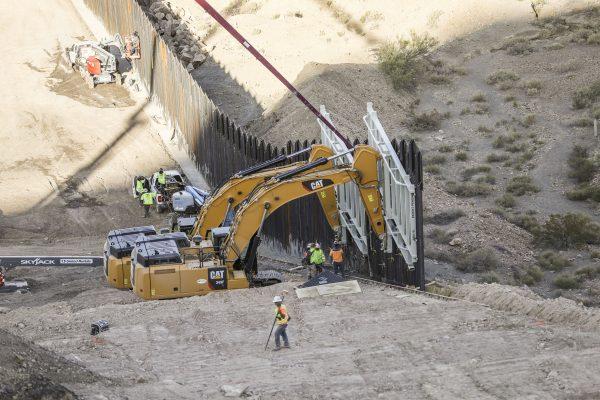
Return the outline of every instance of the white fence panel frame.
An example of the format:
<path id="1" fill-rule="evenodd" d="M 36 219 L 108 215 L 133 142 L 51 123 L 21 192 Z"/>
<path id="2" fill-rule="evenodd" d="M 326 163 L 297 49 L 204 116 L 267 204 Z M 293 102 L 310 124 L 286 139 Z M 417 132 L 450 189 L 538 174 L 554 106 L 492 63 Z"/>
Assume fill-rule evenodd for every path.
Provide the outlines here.
<path id="1" fill-rule="evenodd" d="M 357 185 L 352 182 L 335 187 L 337 196 L 338 208 L 342 229 L 342 241 L 347 243 L 346 232 L 349 232 L 361 253 L 364 255 L 368 255 L 368 240 L 369 224 Z M 339 154 L 349 151 L 348 147 L 321 121 L 316 119 L 321 128 L 321 140 L 322 144 L 329 146 L 335 154 Z M 334 160 L 336 165 L 343 164 L 352 164 L 353 160 L 353 156 L 349 153 Z M 331 117 L 322 104 L 320 110 L 321 114 L 332 124 Z"/>
<path id="2" fill-rule="evenodd" d="M 380 180 L 383 184 L 380 188 L 383 199 L 383 208 L 386 225 L 387 237 L 385 252 L 392 252 L 392 242 L 388 239 L 391 237 L 401 252 L 408 266 L 412 269 L 418 258 L 417 249 L 415 194 L 415 188 L 400 161 L 370 101 L 367 105 L 367 113 L 363 119 L 368 129 L 368 143 L 380 152 L 382 157 L 379 163 L 379 174 Z"/>

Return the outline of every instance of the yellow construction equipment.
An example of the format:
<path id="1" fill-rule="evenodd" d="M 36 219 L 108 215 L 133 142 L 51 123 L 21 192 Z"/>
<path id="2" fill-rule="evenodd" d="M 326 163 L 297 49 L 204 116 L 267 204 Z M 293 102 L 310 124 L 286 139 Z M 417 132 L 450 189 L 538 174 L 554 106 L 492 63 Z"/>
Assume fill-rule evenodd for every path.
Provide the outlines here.
<path id="1" fill-rule="evenodd" d="M 196 222 L 190 234 L 191 237 L 199 235 L 203 238 L 207 237 L 209 232 L 212 228 L 220 226 L 228 214 L 244 201 L 257 186 L 266 182 L 274 176 L 297 168 L 307 164 L 307 162 L 298 162 L 282 167 L 266 168 L 269 166 L 298 154 L 300 152 L 285 156 L 281 156 L 237 173 L 211 195 L 205 202 L 200 211 Z M 335 231 L 339 225 L 339 218 L 334 190 L 330 188 L 322 192 L 319 199 L 329 223 Z M 310 148 L 310 155 L 308 161 L 310 163 L 322 158 L 327 159 L 334 154 L 329 147 L 322 145 L 314 145 Z M 310 172 L 332 168 L 333 162 L 329 161 L 311 169 Z"/>
<path id="2" fill-rule="evenodd" d="M 237 210 L 231 227 L 212 229 L 208 238 L 189 248 L 178 249 L 175 243 L 163 242 L 158 246 L 141 249 L 132 264 L 133 291 L 143 299 L 163 299 L 205 294 L 214 290 L 246 288 L 251 286 L 271 284 L 281 280 L 276 272 L 257 271 L 256 254 L 264 221 L 278 208 L 292 201 L 315 193 L 319 194 L 336 186 L 353 181 L 357 184 L 373 229 L 379 236 L 385 233 L 385 224 L 381 209 L 381 198 L 378 187 L 377 163 L 380 154 L 371 147 L 361 145 L 354 148 L 354 163 L 313 172 L 312 169 L 333 159 L 319 160 L 276 175 L 254 189 L 243 204 Z M 229 232 L 221 242 L 224 230 Z"/>

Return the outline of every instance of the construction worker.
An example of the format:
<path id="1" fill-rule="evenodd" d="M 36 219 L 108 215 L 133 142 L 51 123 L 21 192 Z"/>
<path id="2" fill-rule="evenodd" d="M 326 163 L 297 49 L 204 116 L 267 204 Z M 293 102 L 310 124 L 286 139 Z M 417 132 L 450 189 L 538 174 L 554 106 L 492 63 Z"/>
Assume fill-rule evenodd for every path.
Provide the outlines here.
<path id="1" fill-rule="evenodd" d="M 317 275 L 323 272 L 323 265 L 325 261 L 325 256 L 323 252 L 319 243 L 315 243 L 315 247 L 311 254 L 310 263 L 314 265 L 315 267 L 316 273 Z"/>
<path id="2" fill-rule="evenodd" d="M 274 351 L 277 351 L 281 349 L 281 345 L 280 338 L 282 338 L 284 343 L 283 347 L 290 348 L 288 337 L 286 331 L 290 318 L 285 306 L 282 303 L 283 299 L 279 296 L 275 296 L 273 299 L 273 302 L 276 306 L 276 314 L 275 318 L 277 327 L 274 334 L 275 338 L 275 347 Z"/>
<path id="3" fill-rule="evenodd" d="M 147 191 L 142 194 L 140 198 L 142 202 L 144 209 L 144 218 L 148 218 L 150 209 L 153 204 L 154 206 L 154 199 L 156 195 L 156 193 Z"/>
<path id="4" fill-rule="evenodd" d="M 339 242 L 335 241 L 332 249 L 330 249 L 329 255 L 332 259 L 333 266 L 334 270 L 334 273 L 341 275 L 344 280 L 345 278 L 345 274 L 343 262 L 343 251 Z"/>
<path id="5" fill-rule="evenodd" d="M 145 179 L 143 176 L 139 176 L 136 180 L 136 190 L 137 196 L 141 196 L 143 193 L 147 191 L 146 187 L 145 186 Z"/>
<path id="6" fill-rule="evenodd" d="M 158 173 L 157 174 L 156 183 L 157 181 L 157 187 L 160 191 L 164 190 L 166 183 L 166 175 L 163 170 L 163 168 L 160 168 Z"/>
<path id="7" fill-rule="evenodd" d="M 3 287 L 5 283 L 5 280 L 4 275 L 1 269 L 0 271 L 0 287 Z"/>
<path id="8" fill-rule="evenodd" d="M 314 248 L 314 244 L 313 243 L 309 243 L 303 255 L 302 264 L 302 265 L 307 267 L 308 269 L 308 279 L 312 279 L 312 273 L 310 259 L 312 252 Z"/>

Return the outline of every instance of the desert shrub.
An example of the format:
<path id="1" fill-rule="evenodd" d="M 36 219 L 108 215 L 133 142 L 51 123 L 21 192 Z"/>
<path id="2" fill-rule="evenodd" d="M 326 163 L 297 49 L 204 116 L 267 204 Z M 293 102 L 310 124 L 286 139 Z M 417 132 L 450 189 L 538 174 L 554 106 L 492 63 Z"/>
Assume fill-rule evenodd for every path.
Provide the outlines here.
<path id="1" fill-rule="evenodd" d="M 449 252 L 444 250 L 440 250 L 430 247 L 426 247 L 425 250 L 425 257 L 428 258 L 440 261 L 449 263 L 453 263 L 454 259 L 453 255 Z"/>
<path id="2" fill-rule="evenodd" d="M 508 40 L 502 45 L 501 49 L 506 50 L 507 54 L 512 55 L 525 55 L 533 52 L 534 48 L 532 47 L 529 39 L 521 37 L 516 37 L 518 38 L 513 38 Z"/>
<path id="3" fill-rule="evenodd" d="M 412 113 L 408 122 L 408 127 L 415 131 L 430 131 L 439 129 L 444 116 L 435 109 L 429 112 L 417 113 Z"/>
<path id="4" fill-rule="evenodd" d="M 428 236 L 436 243 L 441 244 L 447 244 L 452 240 L 453 236 L 448 234 L 445 230 L 438 228 L 436 228 L 432 230 Z"/>
<path id="5" fill-rule="evenodd" d="M 527 128 L 528 128 L 534 124 L 536 120 L 536 118 L 534 114 L 527 114 L 522 123 L 523 126 Z"/>
<path id="6" fill-rule="evenodd" d="M 588 127 L 593 126 L 593 120 L 589 118 L 581 117 L 583 118 L 578 118 L 568 121 L 568 125 L 571 127 Z"/>
<path id="7" fill-rule="evenodd" d="M 600 251 L 591 251 L 590 254 L 590 258 L 595 259 L 600 259 Z"/>
<path id="8" fill-rule="evenodd" d="M 454 151 L 454 148 L 451 146 L 447 145 L 443 145 L 438 148 L 439 153 L 440 152 L 445 153 L 449 153 Z"/>
<path id="9" fill-rule="evenodd" d="M 506 146 L 505 146 L 504 150 L 508 152 L 513 153 L 523 152 L 525 151 L 527 147 L 525 143 L 516 143 Z"/>
<path id="10" fill-rule="evenodd" d="M 426 157 L 425 164 L 428 165 L 438 165 L 446 163 L 447 160 L 445 156 L 441 155 L 434 155 L 427 158 Z"/>
<path id="11" fill-rule="evenodd" d="M 447 225 L 453 222 L 466 215 L 464 211 L 460 209 L 449 209 L 440 212 L 431 216 L 426 216 L 423 221 L 427 224 L 442 225 Z"/>
<path id="12" fill-rule="evenodd" d="M 499 282 L 499 278 L 497 274 L 493 272 L 489 272 L 489 273 L 482 274 L 479 278 L 478 282 L 481 283 L 486 283 L 488 284 L 495 283 Z"/>
<path id="13" fill-rule="evenodd" d="M 554 285 L 559 288 L 562 289 L 576 289 L 580 287 L 580 283 L 576 277 L 571 274 L 564 274 L 557 276 L 553 281 Z"/>
<path id="14" fill-rule="evenodd" d="M 587 43 L 593 45 L 600 45 L 600 33 L 594 33 L 587 37 Z"/>
<path id="15" fill-rule="evenodd" d="M 486 158 L 486 161 L 490 163 L 493 163 L 506 161 L 510 158 L 508 155 L 504 154 L 499 154 L 491 153 L 493 154 L 489 154 Z"/>
<path id="16" fill-rule="evenodd" d="M 600 80 L 598 80 L 592 83 L 591 83 L 589 87 L 576 91 L 572 98 L 572 104 L 575 109 L 582 109 L 593 105 L 600 97 Z"/>
<path id="17" fill-rule="evenodd" d="M 540 81 L 534 80 L 532 81 L 527 81 L 524 86 L 525 86 L 526 89 L 534 89 L 541 90 L 542 88 L 542 84 Z"/>
<path id="18" fill-rule="evenodd" d="M 519 80 L 519 76 L 514 73 L 510 71 L 500 70 L 493 73 L 486 78 L 486 83 L 493 85 L 498 83 L 507 82 L 515 82 Z"/>
<path id="19" fill-rule="evenodd" d="M 486 174 L 486 175 L 476 178 L 475 181 L 477 183 L 486 183 L 492 185 L 493 185 L 496 183 L 496 179 L 493 175 L 489 174 Z"/>
<path id="20" fill-rule="evenodd" d="M 479 103 L 478 104 L 477 102 L 474 113 L 479 115 L 486 114 L 489 110 L 489 106 L 485 104 Z"/>
<path id="21" fill-rule="evenodd" d="M 531 215 L 525 215 L 517 214 L 509 217 L 508 220 L 511 223 L 531 233 L 537 232 L 540 228 L 539 224 L 536 217 Z"/>
<path id="22" fill-rule="evenodd" d="M 480 125 L 477 129 L 478 132 L 483 133 L 489 133 L 493 132 L 493 129 L 487 127 L 483 125 Z"/>
<path id="23" fill-rule="evenodd" d="M 516 101 L 516 97 L 513 95 L 507 95 L 509 96 L 505 96 L 504 99 L 505 102 L 512 102 Z"/>
<path id="24" fill-rule="evenodd" d="M 600 106 L 596 106 L 592 108 L 590 112 L 591 118 L 600 120 Z M 593 126 L 593 122 L 592 120 L 592 124 Z"/>
<path id="25" fill-rule="evenodd" d="M 464 151 L 460 151 L 455 154 L 455 159 L 458 161 L 466 161 L 468 158 L 468 156 L 466 152 Z"/>
<path id="26" fill-rule="evenodd" d="M 585 185 L 576 189 L 566 192 L 566 197 L 570 200 L 577 201 L 581 201 L 592 200 L 596 202 L 600 202 L 600 186 L 592 185 Z"/>
<path id="27" fill-rule="evenodd" d="M 491 167 L 487 165 L 479 165 L 481 166 L 472 167 L 464 170 L 462 174 L 463 178 L 465 181 L 469 180 L 475 175 L 482 173 L 488 173 L 491 171 Z"/>
<path id="28" fill-rule="evenodd" d="M 567 259 L 554 252 L 550 251 L 547 251 L 537 256 L 538 264 L 545 270 L 555 271 L 560 271 L 567 267 L 572 266 L 571 262 Z"/>
<path id="29" fill-rule="evenodd" d="M 543 277 L 544 276 L 544 272 L 537 266 L 530 266 L 527 270 L 527 274 L 533 278 L 535 282 L 539 282 Z"/>
<path id="30" fill-rule="evenodd" d="M 468 108 L 463 108 L 460 113 L 461 117 L 463 115 L 471 114 L 472 112 L 472 110 L 471 109 L 467 107 Z"/>
<path id="31" fill-rule="evenodd" d="M 461 197 L 467 197 L 486 196 L 490 194 L 492 189 L 488 184 L 483 183 L 479 183 L 465 182 L 463 183 L 449 182 L 446 188 L 446 191 L 451 194 Z"/>
<path id="32" fill-rule="evenodd" d="M 499 206 L 505 208 L 511 208 L 515 206 L 516 204 L 516 199 L 510 194 L 506 193 L 501 197 L 497 199 L 496 199 L 495 203 Z"/>
<path id="33" fill-rule="evenodd" d="M 510 135 L 500 135 L 496 137 L 492 143 L 493 148 L 502 148 L 510 144 L 514 144 L 517 140 L 521 138 L 521 135 L 515 132 L 514 132 Z"/>
<path id="34" fill-rule="evenodd" d="M 472 102 L 485 102 L 487 101 L 485 95 L 482 93 L 480 92 L 476 94 L 469 100 Z"/>
<path id="35" fill-rule="evenodd" d="M 596 266 L 590 265 L 591 266 L 586 266 L 579 269 L 575 271 L 575 275 L 581 279 L 594 279 L 599 276 L 600 276 L 600 266 Z"/>
<path id="36" fill-rule="evenodd" d="M 574 179 L 579 183 L 586 183 L 591 181 L 596 171 L 596 167 L 593 161 L 589 157 L 587 148 L 577 145 L 573 147 L 568 159 L 568 165 L 570 168 L 569 176 Z"/>
<path id="37" fill-rule="evenodd" d="M 563 215 L 552 214 L 549 218 L 534 235 L 535 240 L 538 245 L 552 247 L 559 249 L 565 249 L 577 247 L 587 244 L 596 244 L 600 243 L 600 226 L 592 222 L 589 216 L 582 214 L 576 214 L 571 213 Z"/>
<path id="38" fill-rule="evenodd" d="M 511 179 L 506 188 L 506 191 L 514 195 L 519 196 L 536 193 L 541 190 L 534 184 L 532 179 L 528 176 L 516 176 Z"/>
<path id="39" fill-rule="evenodd" d="M 439 166 L 437 165 L 427 165 L 425 166 L 424 167 L 424 172 L 436 175 L 439 175 L 441 172 L 441 170 Z"/>
<path id="40" fill-rule="evenodd" d="M 436 46 L 437 41 L 429 35 L 419 35 L 412 31 L 409 39 L 400 39 L 396 42 L 390 42 L 386 43 L 377 49 L 375 53 L 377 61 L 381 70 L 391 78 L 393 86 L 396 90 L 407 89 L 414 89 L 418 84 L 419 79 L 423 74 L 425 70 L 425 63 L 422 57 L 426 55 Z"/>
<path id="41" fill-rule="evenodd" d="M 455 261 L 457 269 L 458 269 L 464 272 L 482 272 L 495 270 L 500 264 L 495 252 L 490 248 L 485 247 L 473 251 L 469 253 L 457 256 Z"/>

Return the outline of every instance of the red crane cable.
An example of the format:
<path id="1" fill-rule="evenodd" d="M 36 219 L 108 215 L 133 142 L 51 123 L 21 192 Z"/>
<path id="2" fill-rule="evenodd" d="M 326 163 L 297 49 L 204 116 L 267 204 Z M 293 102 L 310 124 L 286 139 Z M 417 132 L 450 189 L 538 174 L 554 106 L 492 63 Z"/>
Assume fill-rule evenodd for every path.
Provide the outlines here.
<path id="1" fill-rule="evenodd" d="M 321 121 L 341 139 L 349 149 L 353 147 L 348 139 L 339 132 L 310 102 L 258 51 L 222 16 L 205 0 L 194 0 L 207 12 L 260 62 L 282 83 Z"/>

